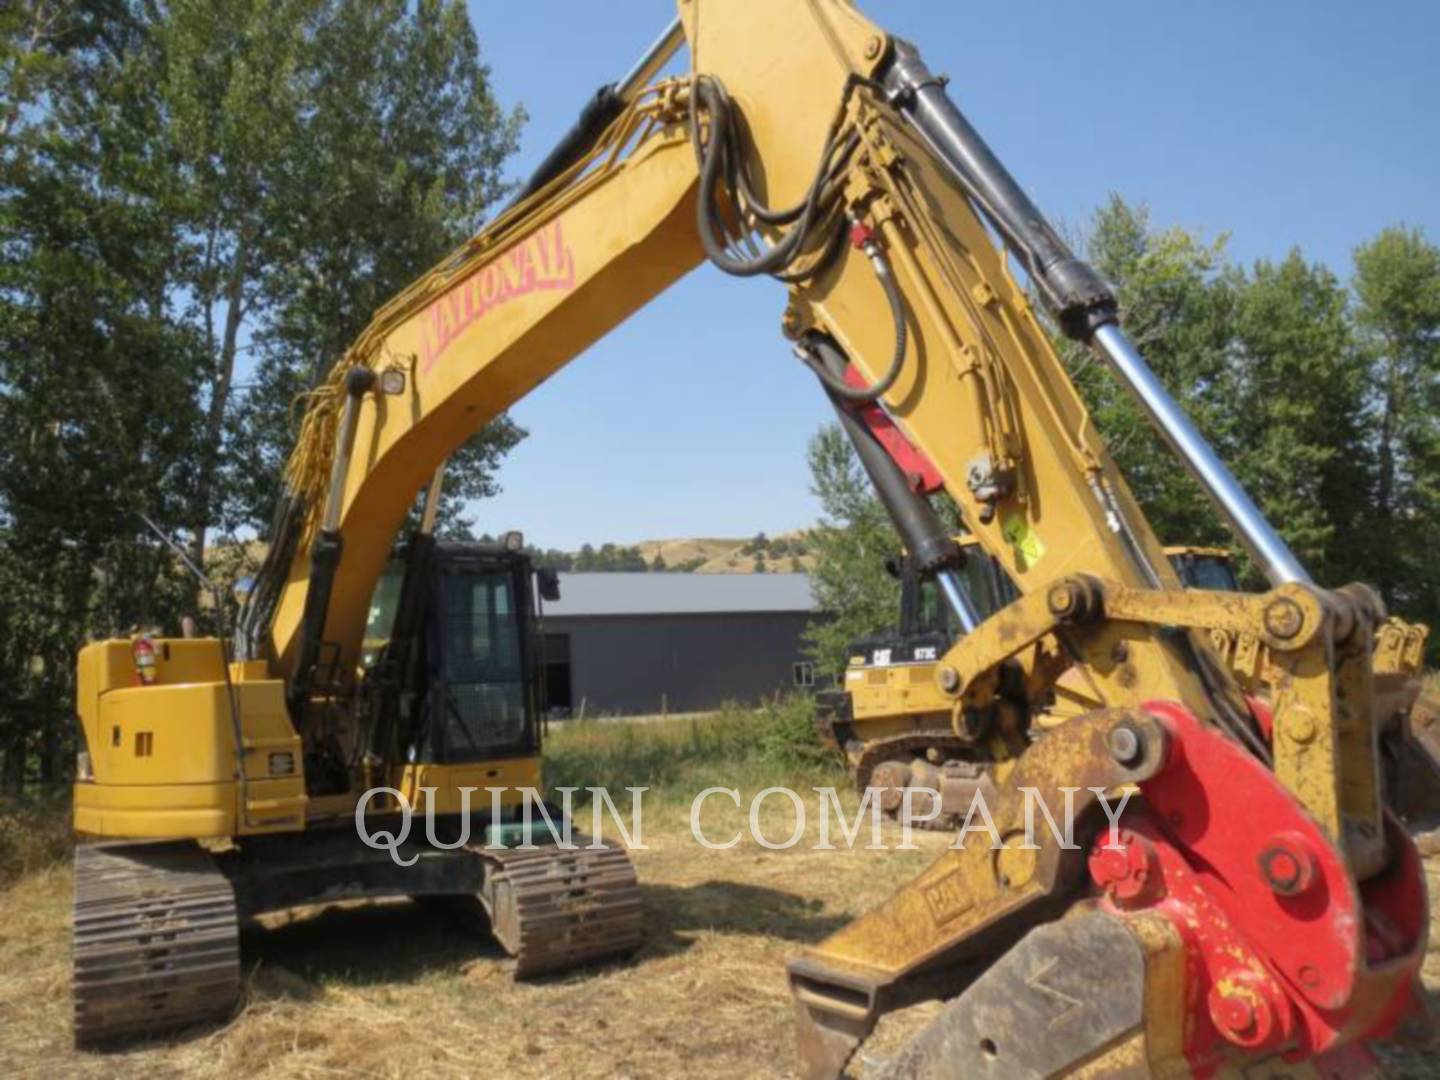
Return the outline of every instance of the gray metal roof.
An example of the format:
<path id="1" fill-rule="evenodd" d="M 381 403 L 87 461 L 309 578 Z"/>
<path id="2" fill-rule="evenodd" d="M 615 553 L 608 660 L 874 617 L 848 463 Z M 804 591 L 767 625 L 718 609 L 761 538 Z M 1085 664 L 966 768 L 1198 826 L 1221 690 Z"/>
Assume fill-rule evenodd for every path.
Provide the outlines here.
<path id="1" fill-rule="evenodd" d="M 808 575 L 801 573 L 751 574 L 711 574 L 668 572 L 560 573 L 560 601 L 544 603 L 544 615 L 557 617 L 615 615 L 779 612 L 810 612 L 816 609 Z"/>

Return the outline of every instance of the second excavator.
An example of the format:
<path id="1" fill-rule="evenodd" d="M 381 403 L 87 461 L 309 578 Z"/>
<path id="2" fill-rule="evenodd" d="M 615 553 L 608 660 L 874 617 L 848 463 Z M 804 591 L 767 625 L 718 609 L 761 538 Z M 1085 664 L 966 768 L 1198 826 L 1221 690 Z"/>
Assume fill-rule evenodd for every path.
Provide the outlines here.
<path id="1" fill-rule="evenodd" d="M 627 76 L 599 93 L 508 210 L 381 310 L 309 402 L 264 566 L 227 659 L 219 641 L 159 641 L 160 677 L 146 681 L 134 642 L 101 642 L 81 655 L 81 715 L 93 771 L 76 786 L 77 826 L 106 841 L 77 879 L 77 994 L 85 1026 L 102 998 L 122 1026 L 204 1013 L 203 980 L 233 971 L 233 881 L 269 880 L 272 898 L 313 894 L 327 836 L 395 808 L 362 802 L 372 784 L 418 793 L 453 823 L 464 787 L 511 787 L 538 779 L 536 743 L 499 737 L 524 730 L 523 691 L 495 688 L 470 656 L 497 656 L 493 637 L 524 599 L 461 580 L 441 587 L 435 640 L 465 646 L 459 668 L 426 654 L 379 671 L 428 673 L 418 682 L 360 674 L 368 604 L 405 516 L 447 457 L 476 430 L 696 266 L 776 280 L 782 330 L 852 440 L 920 573 L 933 578 L 964 632 L 938 654 L 923 695 L 959 740 L 985 740 L 998 844 L 973 833 L 883 902 L 789 964 L 802 1072 L 837 1077 L 884 1013 L 930 997 L 948 1004 L 885 1068 L 889 1076 L 1208 1075 L 1305 1061 L 1328 1072 L 1365 1069 L 1367 1040 L 1391 1037 L 1422 1014 L 1417 982 L 1428 917 L 1416 847 L 1384 803 L 1379 775 L 1373 639 L 1386 616 L 1371 589 L 1317 585 L 1129 343 L 1110 287 L 1063 243 L 911 46 L 840 0 L 679 0 L 677 19 Z M 1092 348 L 1136 397 L 1271 583 L 1258 595 L 1182 588 L 1051 345 L 1052 329 Z M 581 935 L 630 901 L 629 863 L 566 867 L 541 858 L 535 892 L 553 904 L 535 926 Z M 978 545 L 1002 564 L 1018 595 L 983 621 L 959 584 L 959 547 L 909 479 L 906 444 L 924 454 Z M 417 863 L 445 876 L 434 891 L 397 871 L 375 889 L 479 893 L 500 902 L 485 874 L 511 869 L 482 850 L 460 861 L 422 842 Z M 1210 642 L 1215 630 L 1260 639 L 1280 677 L 1269 702 L 1247 699 Z M 1045 834 L 1025 844 L 1025 791 L 1056 806 L 1075 791 L 1076 843 Z M 1114 842 L 1098 829 L 1101 794 L 1133 791 Z M 1083 687 L 1086 709 L 1054 710 L 1062 677 Z M 143 1008 L 104 994 L 127 981 L 145 987 Z M 683 44 L 690 50 L 688 75 L 656 78 Z M 147 837 L 177 856 L 145 869 Z M 89 916 L 106 902 L 123 910 L 113 927 Z M 432 757 L 421 734 L 435 731 L 447 753 Z M 477 688 L 436 697 L 436 684 Z M 234 854 L 250 872 L 225 875 Z"/>

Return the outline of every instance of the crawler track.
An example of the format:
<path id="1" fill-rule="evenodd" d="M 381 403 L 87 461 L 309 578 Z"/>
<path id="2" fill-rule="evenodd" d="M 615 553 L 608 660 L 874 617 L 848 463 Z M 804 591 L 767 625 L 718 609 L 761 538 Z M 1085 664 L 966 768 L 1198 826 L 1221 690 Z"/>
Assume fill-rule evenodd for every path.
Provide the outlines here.
<path id="1" fill-rule="evenodd" d="M 517 960 L 516 979 L 563 971 L 614 956 L 628 955 L 638 948 L 643 938 L 641 897 L 633 865 L 625 849 L 607 844 L 602 848 L 587 848 L 590 838 L 575 833 L 573 850 L 547 845 L 534 850 L 493 850 L 476 845 L 470 849 L 488 862 L 487 885 L 480 898 L 490 915 L 494 937 Z"/>
<path id="2" fill-rule="evenodd" d="M 240 992 L 240 972 L 235 901 L 230 884 L 203 850 L 191 842 L 80 846 L 75 859 L 73 954 L 74 1038 L 78 1047 L 92 1048 L 230 1015 Z"/>

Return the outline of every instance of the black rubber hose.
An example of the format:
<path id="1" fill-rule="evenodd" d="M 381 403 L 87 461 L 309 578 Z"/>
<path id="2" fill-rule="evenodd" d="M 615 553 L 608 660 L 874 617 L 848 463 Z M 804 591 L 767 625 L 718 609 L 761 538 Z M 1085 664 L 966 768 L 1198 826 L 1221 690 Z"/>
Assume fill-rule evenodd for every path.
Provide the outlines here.
<path id="1" fill-rule="evenodd" d="M 815 177 L 800 204 L 783 210 L 772 210 L 755 198 L 744 164 L 734 107 L 722 85 L 711 77 L 696 78 L 691 113 L 691 138 L 700 166 L 700 195 L 697 201 L 697 227 L 707 257 L 722 270 L 734 276 L 744 277 L 783 272 L 806 246 L 820 206 L 837 192 L 834 183 L 842 163 L 858 143 L 858 136 L 852 135 L 837 147 L 839 116 L 830 126 Z M 752 258 L 736 258 L 728 249 L 730 239 L 713 203 L 722 174 L 727 192 L 739 192 L 746 206 L 733 205 L 733 217 L 743 219 L 746 213 L 767 224 L 796 223 L 772 248 Z M 701 109 L 710 117 L 709 139 L 701 143 L 699 128 Z"/>
<path id="2" fill-rule="evenodd" d="M 860 404 L 874 403 L 893 386 L 903 366 L 908 339 L 904 303 L 897 283 L 888 266 L 881 260 L 871 260 L 890 306 L 894 325 L 895 345 L 889 367 L 878 381 L 867 387 L 854 387 L 833 376 L 826 365 L 815 354 L 814 342 L 802 345 L 800 354 L 803 361 L 816 375 L 828 391 L 848 402 Z"/>

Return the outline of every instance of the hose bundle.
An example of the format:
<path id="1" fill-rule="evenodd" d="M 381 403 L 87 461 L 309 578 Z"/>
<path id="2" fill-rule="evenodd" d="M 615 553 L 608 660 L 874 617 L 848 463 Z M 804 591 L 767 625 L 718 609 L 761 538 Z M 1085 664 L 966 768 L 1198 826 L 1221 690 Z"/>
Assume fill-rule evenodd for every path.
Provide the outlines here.
<path id="1" fill-rule="evenodd" d="M 850 161 L 861 140 L 859 132 L 845 127 L 846 104 L 857 86 L 874 84 L 855 75 L 847 79 L 838 110 L 829 127 L 814 178 L 799 202 L 785 209 L 770 208 L 756 193 L 743 143 L 742 120 L 722 82 L 710 76 L 693 77 L 689 128 L 699 167 L 698 231 L 706 256 L 724 272 L 741 278 L 768 274 L 791 285 L 814 278 L 834 260 L 845 240 L 847 224 L 839 196 Z M 883 287 L 894 321 L 896 342 L 890 365 L 882 378 L 869 387 L 857 388 L 837 379 L 820 361 L 808 343 L 802 343 L 797 353 L 830 393 L 848 402 L 863 404 L 876 401 L 894 384 L 905 358 L 907 335 L 903 298 L 889 266 L 872 241 L 862 243 Z M 777 241 L 762 250 L 757 235 L 762 230 L 783 231 Z M 815 253 L 808 261 L 801 261 L 806 252 Z"/>

